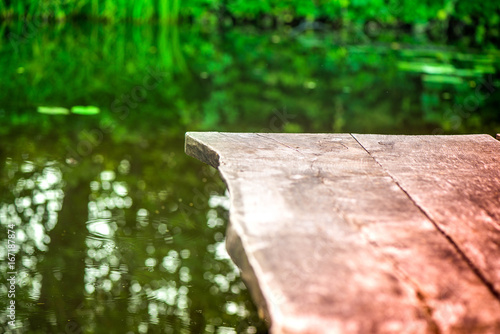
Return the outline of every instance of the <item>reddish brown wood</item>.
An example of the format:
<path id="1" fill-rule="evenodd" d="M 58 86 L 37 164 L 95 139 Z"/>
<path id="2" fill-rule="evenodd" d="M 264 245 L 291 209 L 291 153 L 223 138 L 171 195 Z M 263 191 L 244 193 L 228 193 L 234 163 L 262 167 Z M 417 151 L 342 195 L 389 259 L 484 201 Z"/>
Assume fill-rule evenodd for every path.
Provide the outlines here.
<path id="1" fill-rule="evenodd" d="M 371 139 L 345 134 L 248 134 L 226 133 L 187 133 L 185 152 L 218 168 L 229 189 L 231 196 L 230 224 L 227 234 L 228 251 L 238 266 L 259 307 L 270 321 L 272 334 L 286 333 L 500 333 L 500 301 L 470 263 L 411 197 L 358 141 Z M 398 136 L 376 145 L 398 147 Z"/>
<path id="2" fill-rule="evenodd" d="M 468 259 L 487 283 L 491 285 L 497 295 L 500 295 L 500 142 L 487 135 L 451 136 L 401 136 L 355 135 L 354 136 L 412 199 L 415 203 Z"/>

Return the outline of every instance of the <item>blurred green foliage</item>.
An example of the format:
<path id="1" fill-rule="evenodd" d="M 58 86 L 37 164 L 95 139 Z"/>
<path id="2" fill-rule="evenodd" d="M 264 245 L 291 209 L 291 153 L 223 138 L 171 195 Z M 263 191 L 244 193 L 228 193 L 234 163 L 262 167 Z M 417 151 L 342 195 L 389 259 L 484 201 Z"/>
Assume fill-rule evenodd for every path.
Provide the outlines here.
<path id="1" fill-rule="evenodd" d="M 347 30 L 317 32 L 299 27 L 267 32 L 248 26 L 223 32 L 206 30 L 201 26 L 129 25 L 79 25 L 74 28 L 70 24 L 42 25 L 30 34 L 23 34 L 25 27 L 22 22 L 2 26 L 7 36 L 0 44 L 0 60 L 4 81 L 0 96 L 4 113 L 13 123 L 31 122 L 38 108 L 72 108 L 76 106 L 96 106 L 105 119 L 115 120 L 117 138 L 144 130 L 139 127 L 167 123 L 180 134 L 188 130 L 208 130 L 283 131 L 336 131 L 374 133 L 460 133 L 475 132 L 496 133 L 500 122 L 497 110 L 500 54 L 491 44 L 485 43 L 482 49 L 471 50 L 474 40 L 462 39 L 456 42 L 441 42 L 425 32 L 408 34 L 395 30 L 378 29 L 367 32 L 363 25 L 352 24 Z M 138 122 L 146 117 L 151 123 Z"/>
<path id="2" fill-rule="evenodd" d="M 255 20 L 270 19 L 278 24 L 285 24 L 297 19 L 364 22 L 375 19 L 384 24 L 394 24 L 398 23 L 411 24 L 427 23 L 434 20 L 447 23 L 454 20 L 469 24 L 476 24 L 484 29 L 497 28 L 500 21 L 500 2 L 493 0 L 478 1 L 454 0 L 426 1 L 406 0 L 267 0 L 256 1 L 234 0 L 139 0 L 132 1 L 118 0 L 46 0 L 42 1 L 26 0 L 11 1 L 0 0 L 0 14 L 4 17 L 50 17 L 59 21 L 70 17 L 87 17 L 112 21 L 130 20 L 143 21 L 157 20 L 167 22 L 174 22 L 180 19 L 204 22 L 217 22 L 225 19 L 244 20 Z"/>

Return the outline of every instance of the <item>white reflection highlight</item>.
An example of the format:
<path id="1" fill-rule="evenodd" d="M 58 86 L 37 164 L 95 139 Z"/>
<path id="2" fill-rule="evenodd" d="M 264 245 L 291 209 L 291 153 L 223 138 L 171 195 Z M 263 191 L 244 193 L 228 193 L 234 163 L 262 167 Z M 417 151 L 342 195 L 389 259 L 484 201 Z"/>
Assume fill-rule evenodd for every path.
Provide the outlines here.
<path id="1" fill-rule="evenodd" d="M 112 222 L 108 219 L 99 219 L 87 222 L 87 228 L 90 234 L 91 234 L 98 237 L 105 238 L 112 238 L 114 234 L 117 229 L 117 226 L 115 222 Z"/>

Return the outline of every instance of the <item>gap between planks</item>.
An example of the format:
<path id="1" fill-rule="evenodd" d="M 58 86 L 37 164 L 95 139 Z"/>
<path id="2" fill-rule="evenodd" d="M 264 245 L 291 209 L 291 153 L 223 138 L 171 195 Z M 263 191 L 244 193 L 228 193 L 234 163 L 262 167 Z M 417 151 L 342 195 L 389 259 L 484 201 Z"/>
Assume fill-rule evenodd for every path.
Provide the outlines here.
<path id="1" fill-rule="evenodd" d="M 440 234 L 442 234 L 445 238 L 452 246 L 461 256 L 463 258 L 470 268 L 477 276 L 486 286 L 495 297 L 500 301 L 500 292 L 496 290 L 494 285 L 482 274 L 478 267 L 474 265 L 473 261 L 470 259 L 453 239 L 450 235 L 449 235 L 438 225 L 434 219 L 430 217 L 427 213 L 412 197 L 405 188 L 402 187 L 400 183 L 393 175 L 390 171 L 386 169 L 356 137 L 353 133 L 349 133 L 353 138 L 367 153 L 391 178 L 394 182 L 406 195 L 410 200 L 419 210 L 424 216 L 426 216 Z M 497 139 L 500 140 L 500 134 L 497 134 Z"/>

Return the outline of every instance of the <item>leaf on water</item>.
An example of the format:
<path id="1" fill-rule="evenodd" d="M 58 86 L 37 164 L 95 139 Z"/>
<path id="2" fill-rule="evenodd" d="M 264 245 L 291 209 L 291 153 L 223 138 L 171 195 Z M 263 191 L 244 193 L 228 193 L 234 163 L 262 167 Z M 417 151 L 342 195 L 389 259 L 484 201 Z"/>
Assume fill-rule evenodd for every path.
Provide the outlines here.
<path id="1" fill-rule="evenodd" d="M 67 108 L 59 107 L 40 106 L 37 108 L 37 112 L 42 114 L 57 115 L 65 115 L 69 114 L 69 110 Z"/>
<path id="2" fill-rule="evenodd" d="M 477 64 L 479 65 L 475 65 L 474 68 L 475 71 L 481 74 L 485 73 L 490 74 L 495 74 L 496 72 L 495 67 L 491 66 L 484 66 Z"/>
<path id="3" fill-rule="evenodd" d="M 84 115 L 93 115 L 98 114 L 100 113 L 100 109 L 98 107 L 92 106 L 74 106 L 71 108 L 71 112 L 75 114 Z"/>
<path id="4" fill-rule="evenodd" d="M 459 85 L 464 83 L 463 79 L 459 77 L 452 76 L 434 75 L 424 75 L 423 77 L 423 81 L 429 83 L 446 84 Z"/>
<path id="5" fill-rule="evenodd" d="M 407 62 L 398 62 L 398 68 L 403 71 L 413 72 L 417 72 L 431 74 L 436 74 L 446 75 L 455 74 L 456 70 L 452 65 L 446 64 L 431 63 Z"/>

